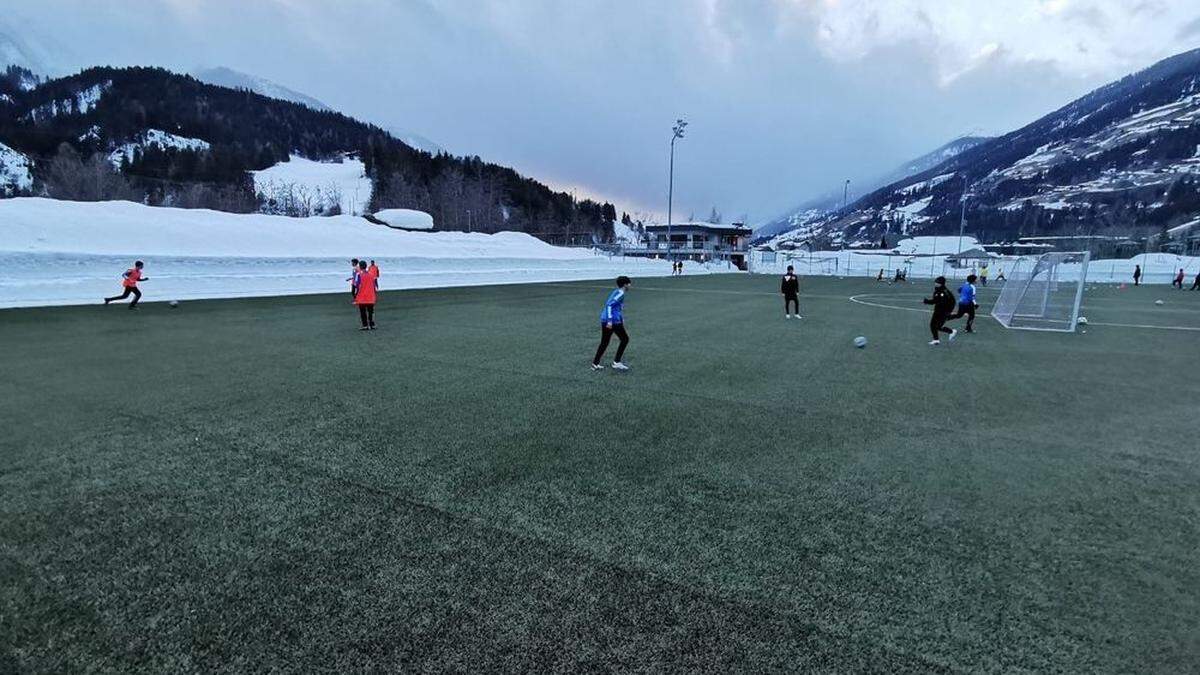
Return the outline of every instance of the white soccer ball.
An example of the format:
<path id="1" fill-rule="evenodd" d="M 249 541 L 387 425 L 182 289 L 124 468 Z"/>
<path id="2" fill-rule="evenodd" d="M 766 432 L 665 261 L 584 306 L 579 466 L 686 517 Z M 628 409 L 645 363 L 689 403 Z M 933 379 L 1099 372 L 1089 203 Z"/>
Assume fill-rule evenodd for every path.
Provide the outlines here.
<path id="1" fill-rule="evenodd" d="M 1157 305 L 1160 306 L 1164 304 L 1164 301 L 1160 299 L 1159 299 L 1155 301 L 1156 306 Z"/>
<path id="2" fill-rule="evenodd" d="M 168 306 L 173 309 L 174 309 L 178 308 L 180 303 L 176 300 L 173 300 L 168 303 Z"/>
<path id="3" fill-rule="evenodd" d="M 1085 316 L 1080 316 L 1077 321 L 1078 324 L 1084 325 L 1088 324 L 1088 320 Z"/>
<path id="4" fill-rule="evenodd" d="M 866 338 L 862 336 L 859 336 L 854 339 L 853 343 L 854 343 L 855 347 L 860 348 L 864 348 L 868 342 Z"/>

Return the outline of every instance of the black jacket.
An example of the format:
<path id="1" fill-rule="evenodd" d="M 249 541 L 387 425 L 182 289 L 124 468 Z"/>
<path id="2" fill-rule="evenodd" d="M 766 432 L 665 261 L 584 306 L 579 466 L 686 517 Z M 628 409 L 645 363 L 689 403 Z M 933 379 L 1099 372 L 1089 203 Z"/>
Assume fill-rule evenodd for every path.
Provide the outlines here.
<path id="1" fill-rule="evenodd" d="M 786 296 L 797 296 L 799 291 L 799 284 L 798 277 L 793 274 L 791 275 L 785 275 L 781 282 L 781 290 L 780 292 Z"/>
<path id="2" fill-rule="evenodd" d="M 924 299 L 924 304 L 933 305 L 935 314 L 949 314 L 954 311 L 956 304 L 956 300 L 954 295 L 947 287 L 941 286 L 935 289 L 933 297 Z"/>

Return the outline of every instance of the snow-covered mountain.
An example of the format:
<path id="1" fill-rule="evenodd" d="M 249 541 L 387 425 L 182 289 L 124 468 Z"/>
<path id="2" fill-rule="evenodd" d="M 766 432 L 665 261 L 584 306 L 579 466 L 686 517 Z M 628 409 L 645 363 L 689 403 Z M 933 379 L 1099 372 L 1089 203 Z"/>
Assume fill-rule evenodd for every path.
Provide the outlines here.
<path id="1" fill-rule="evenodd" d="M 32 187 L 32 175 L 30 171 L 28 158 L 24 155 L 1 143 L 0 144 L 0 196 L 7 196 L 28 192 Z"/>
<path id="2" fill-rule="evenodd" d="M 1013 132 L 970 147 L 937 164 L 863 196 L 843 212 L 820 215 L 803 223 L 809 237 L 845 241 L 878 241 L 883 234 L 947 234 L 958 230 L 965 185 L 968 230 L 985 241 L 1035 235 L 1159 233 L 1200 216 L 1200 49 L 1172 57 L 1097 90 Z"/>
<path id="3" fill-rule="evenodd" d="M 856 193 L 869 192 L 927 170 L 991 138 L 980 136 L 964 136 L 953 140 L 926 154 L 908 161 L 884 175 L 854 186 Z M 756 235 L 760 238 L 771 237 L 801 229 L 808 225 L 822 220 L 842 206 L 843 193 L 839 190 L 833 190 L 805 202 L 756 230 Z"/>
<path id="4" fill-rule="evenodd" d="M 444 148 L 435 142 L 423 136 L 401 129 L 394 127 L 388 127 L 386 130 L 396 139 L 416 149 L 435 155 L 448 152 Z"/>
<path id="5" fill-rule="evenodd" d="M 318 111 L 329 111 L 333 109 L 320 100 L 261 77 L 224 67 L 195 69 L 190 75 L 202 82 L 228 88 L 248 90 L 268 97 L 301 104 Z"/>

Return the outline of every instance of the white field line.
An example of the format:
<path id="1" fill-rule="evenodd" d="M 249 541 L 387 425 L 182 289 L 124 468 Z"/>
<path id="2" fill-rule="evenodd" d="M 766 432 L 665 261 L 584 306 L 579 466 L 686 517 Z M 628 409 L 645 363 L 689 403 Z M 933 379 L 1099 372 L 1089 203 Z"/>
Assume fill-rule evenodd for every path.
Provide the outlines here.
<path id="1" fill-rule="evenodd" d="M 1200 327 L 1155 325 L 1097 322 L 1088 322 L 1087 326 L 1099 326 L 1144 329 L 1171 330 L 1193 332 L 1200 332 Z M 878 294 L 861 294 L 849 297 L 850 301 L 858 304 L 880 308 L 895 310 L 928 313 L 928 310 L 915 308 L 900 307 L 872 302 L 861 299 L 867 297 L 871 297 Z"/>

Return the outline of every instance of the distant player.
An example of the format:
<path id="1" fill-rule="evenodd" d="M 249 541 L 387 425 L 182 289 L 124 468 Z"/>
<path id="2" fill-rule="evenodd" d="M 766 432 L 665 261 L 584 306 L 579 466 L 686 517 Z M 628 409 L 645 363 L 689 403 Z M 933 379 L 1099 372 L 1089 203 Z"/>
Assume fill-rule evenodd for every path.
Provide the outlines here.
<path id="1" fill-rule="evenodd" d="M 612 366 L 615 370 L 625 371 L 630 369 L 622 361 L 623 354 L 629 342 L 629 338 L 623 323 L 623 302 L 628 289 L 632 283 L 629 277 L 622 275 L 615 280 L 617 288 L 610 293 L 600 316 L 602 335 L 592 365 L 593 370 L 602 370 L 601 360 L 614 334 L 619 338 L 619 345 L 613 361 Z"/>
<path id="2" fill-rule="evenodd" d="M 1185 273 L 1183 268 L 1180 268 L 1172 283 L 1172 285 L 1182 291 L 1185 278 Z"/>
<path id="3" fill-rule="evenodd" d="M 959 289 L 959 296 L 957 310 L 953 315 L 947 317 L 947 320 L 955 320 L 967 315 L 968 319 L 965 328 L 966 332 L 973 333 L 973 326 L 975 318 L 977 305 L 976 298 L 976 288 L 974 284 L 977 275 L 969 274 L 966 281 Z"/>
<path id="4" fill-rule="evenodd" d="M 380 271 L 374 260 L 371 260 L 367 270 L 373 280 L 376 290 L 378 290 L 379 283 L 378 280 L 380 275 Z"/>
<path id="5" fill-rule="evenodd" d="M 986 263 L 981 266 L 979 278 L 981 285 L 985 287 L 987 286 L 988 275 L 989 273 L 989 268 Z"/>
<path id="6" fill-rule="evenodd" d="M 933 312 L 930 323 L 930 328 L 933 339 L 928 344 L 932 346 L 941 345 L 940 334 L 944 333 L 948 334 L 948 339 L 952 342 L 958 332 L 945 326 L 946 321 L 953 311 L 956 304 L 953 293 L 946 286 L 946 277 L 938 276 L 935 281 L 935 287 L 932 298 L 923 299 L 924 304 L 933 306 Z"/>
<path id="7" fill-rule="evenodd" d="M 1133 273 L 1133 278 L 1135 286 L 1140 285 L 1140 280 L 1142 276 L 1142 271 L 1139 265 L 1135 265 L 1135 269 Z"/>
<path id="8" fill-rule="evenodd" d="M 356 290 L 354 304 L 358 307 L 361 323 L 360 331 L 373 330 L 377 327 L 374 320 L 374 313 L 377 296 L 377 285 L 374 278 L 370 272 L 366 261 L 358 261 L 358 273 L 356 277 Z"/>
<path id="9" fill-rule="evenodd" d="M 352 299 L 356 297 L 359 271 L 359 259 L 355 258 L 352 258 L 351 263 L 351 277 L 345 280 L 350 283 L 350 291 Z"/>
<path id="10" fill-rule="evenodd" d="M 149 277 L 142 276 L 142 272 L 144 265 L 143 261 L 137 260 L 133 267 L 125 271 L 122 276 L 123 293 L 121 295 L 105 298 L 104 301 L 105 306 L 114 301 L 124 299 L 132 295 L 134 296 L 132 301 L 127 308 L 131 310 L 136 309 L 142 294 L 136 285 L 141 281 L 148 281 Z"/>
<path id="11" fill-rule="evenodd" d="M 788 265 L 787 270 L 781 281 L 781 294 L 783 295 L 785 304 L 785 319 L 792 319 L 791 309 L 794 305 L 795 311 L 795 318 L 800 320 L 798 299 L 799 289 L 799 280 L 795 273 L 793 265 Z"/>

